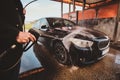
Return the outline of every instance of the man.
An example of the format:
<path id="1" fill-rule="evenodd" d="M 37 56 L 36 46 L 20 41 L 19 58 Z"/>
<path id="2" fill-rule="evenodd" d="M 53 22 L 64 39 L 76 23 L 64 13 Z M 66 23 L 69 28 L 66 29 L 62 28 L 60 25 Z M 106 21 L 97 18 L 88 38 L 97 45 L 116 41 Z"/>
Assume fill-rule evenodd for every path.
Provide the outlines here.
<path id="1" fill-rule="evenodd" d="M 1 9 L 0 14 L 0 55 L 6 50 L 10 48 L 11 46 L 11 45 L 15 44 L 16 45 L 15 49 L 12 50 L 8 52 L 10 54 L 7 54 L 5 58 L 1 59 L 0 64 L 0 68 L 1 68 L 0 70 L 3 69 L 3 65 L 4 67 L 5 65 L 6 69 L 8 68 L 9 69 L 7 70 L 0 71 L 0 80 L 18 80 L 19 69 L 20 67 L 20 62 L 19 58 L 21 57 L 22 53 L 22 45 L 25 43 L 29 42 L 29 40 L 33 41 L 33 43 L 36 39 L 35 36 L 28 32 L 23 32 L 22 25 L 23 27 L 24 21 L 24 10 L 22 5 L 20 1 L 21 0 L 1 0 L 0 3 L 0 11 Z M 6 66 L 7 64 L 12 64 L 10 63 L 14 64 L 10 66 L 8 65 L 8 67 Z"/>

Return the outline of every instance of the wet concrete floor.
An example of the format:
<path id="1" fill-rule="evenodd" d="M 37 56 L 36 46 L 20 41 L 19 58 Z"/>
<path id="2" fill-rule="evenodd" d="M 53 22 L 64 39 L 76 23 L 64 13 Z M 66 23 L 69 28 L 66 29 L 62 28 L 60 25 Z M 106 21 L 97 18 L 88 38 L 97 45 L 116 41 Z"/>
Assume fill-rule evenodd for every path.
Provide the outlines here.
<path id="1" fill-rule="evenodd" d="M 21 76 L 25 74 L 23 74 L 20 76 L 20 80 L 120 80 L 120 51 L 112 48 L 111 47 L 109 53 L 102 59 L 99 61 L 95 63 L 84 66 L 79 66 L 79 67 L 72 65 L 73 66 L 68 66 L 62 65 L 56 62 L 54 58 L 50 55 L 48 51 L 46 51 L 44 47 L 36 45 L 34 51 L 36 52 L 40 52 L 35 56 L 37 56 L 43 66 L 44 67 L 39 70 L 40 71 L 34 74 L 32 74 L 28 76 Z"/>

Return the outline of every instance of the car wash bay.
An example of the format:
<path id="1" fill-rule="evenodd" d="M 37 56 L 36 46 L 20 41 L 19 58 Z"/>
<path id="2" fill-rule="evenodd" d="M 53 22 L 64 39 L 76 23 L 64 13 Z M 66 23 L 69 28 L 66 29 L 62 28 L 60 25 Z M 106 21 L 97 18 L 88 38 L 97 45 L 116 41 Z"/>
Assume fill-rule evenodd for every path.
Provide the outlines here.
<path id="1" fill-rule="evenodd" d="M 97 26 L 93 28 L 95 28 L 100 30 L 106 32 L 111 39 L 110 51 L 107 54 L 104 58 L 92 64 L 82 66 L 76 67 L 78 66 L 68 66 L 62 65 L 56 62 L 52 56 L 41 46 L 36 46 L 35 48 L 41 47 L 36 51 L 41 54 L 38 56 L 41 56 L 39 60 L 43 67 L 38 68 L 21 74 L 20 76 L 20 80 L 120 80 L 120 43 L 120 39 L 119 34 L 120 36 L 119 14 L 120 10 L 119 6 L 115 6 L 117 5 L 113 2 L 118 0 L 105 0 L 105 2 L 101 2 L 104 0 L 95 0 L 99 2 L 95 2 L 92 0 L 73 0 L 73 5 L 73 10 L 76 13 L 74 6 L 77 4 L 78 5 L 82 5 L 77 3 L 84 1 L 84 4 L 82 4 L 83 8 L 84 9 L 88 7 L 88 8 L 95 7 L 97 3 L 100 7 L 101 4 L 105 5 L 107 2 L 112 1 L 112 3 L 108 3 L 108 7 L 109 9 L 115 7 L 115 11 L 109 12 L 107 8 L 103 7 L 99 9 L 98 9 L 99 7 L 96 8 L 96 12 L 98 12 L 94 15 L 92 15 L 96 17 L 91 17 L 87 16 L 86 18 L 84 15 L 84 21 L 87 25 L 84 26 Z M 61 11 L 61 17 L 68 18 L 71 16 L 72 17 L 71 20 L 76 20 L 76 21 L 79 25 L 83 25 L 81 22 L 83 18 L 79 17 L 77 17 L 71 13 L 71 15 L 67 15 L 62 13 L 62 8 Z M 66 3 L 70 3 L 69 0 L 54 0 L 52 1 L 57 1 L 61 2 L 63 1 Z M 91 24 L 87 24 L 92 20 L 96 22 L 94 23 L 98 25 Z M 93 9 L 85 10 L 84 13 L 91 11 L 89 12 L 94 12 L 91 10 Z M 87 2 L 91 3 L 90 5 L 86 4 Z M 92 4 L 93 3 L 88 1 L 92 1 L 96 4 Z M 114 3 L 114 5 L 113 6 L 109 5 L 111 4 Z M 102 13 L 104 12 L 104 15 L 99 15 Z M 83 11 L 82 13 L 79 13 L 79 14 L 83 14 Z M 108 15 L 107 13 L 112 13 L 110 14 Z M 102 8 L 104 11 L 102 12 Z M 112 17 L 110 17 L 111 15 L 112 14 Z M 76 2 L 74 2 L 74 1 L 78 1 Z M 106 16 L 104 16 L 105 14 L 106 14 Z M 70 0 L 71 2 L 72 0 Z M 95 13 L 91 13 L 93 14 Z M 107 19 L 106 18 L 107 15 Z M 78 11 L 77 13 L 78 14 Z M 88 18 L 90 19 L 87 19 Z M 103 23 L 105 24 L 102 24 Z M 34 52 L 33 53 L 34 55 Z"/>

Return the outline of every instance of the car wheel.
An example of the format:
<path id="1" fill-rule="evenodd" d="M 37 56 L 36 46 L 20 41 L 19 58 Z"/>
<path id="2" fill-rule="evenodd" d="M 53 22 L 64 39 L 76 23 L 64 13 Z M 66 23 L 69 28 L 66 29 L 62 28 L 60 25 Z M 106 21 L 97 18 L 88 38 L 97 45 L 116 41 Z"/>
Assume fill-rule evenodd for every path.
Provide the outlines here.
<path id="1" fill-rule="evenodd" d="M 68 53 L 64 46 L 61 42 L 55 42 L 53 48 L 54 46 L 54 51 L 55 57 L 57 60 L 59 62 L 63 64 L 69 64 L 70 62 Z"/>

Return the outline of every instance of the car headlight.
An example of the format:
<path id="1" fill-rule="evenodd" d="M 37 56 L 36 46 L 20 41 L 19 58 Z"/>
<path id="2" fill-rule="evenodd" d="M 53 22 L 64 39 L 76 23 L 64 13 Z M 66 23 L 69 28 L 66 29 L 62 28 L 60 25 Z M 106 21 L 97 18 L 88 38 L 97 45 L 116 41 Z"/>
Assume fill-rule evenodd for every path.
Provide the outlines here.
<path id="1" fill-rule="evenodd" d="M 85 40 L 74 38 L 70 38 L 70 41 L 74 44 L 79 47 L 90 47 L 94 44 L 93 43 L 92 41 Z"/>

